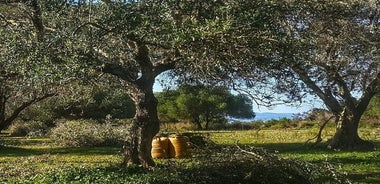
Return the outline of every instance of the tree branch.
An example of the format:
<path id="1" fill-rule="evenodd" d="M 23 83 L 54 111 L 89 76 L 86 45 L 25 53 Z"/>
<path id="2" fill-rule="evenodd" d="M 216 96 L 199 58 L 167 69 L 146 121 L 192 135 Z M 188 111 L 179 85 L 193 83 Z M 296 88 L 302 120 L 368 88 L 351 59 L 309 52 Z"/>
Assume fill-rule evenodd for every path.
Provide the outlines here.
<path id="1" fill-rule="evenodd" d="M 134 42 L 141 44 L 146 45 L 157 47 L 164 49 L 171 49 L 171 47 L 169 46 L 158 43 L 147 41 L 140 37 L 134 34 L 125 32 L 124 28 L 116 27 L 111 28 L 107 28 L 103 26 L 93 22 L 87 22 L 79 26 L 74 30 L 72 34 L 74 35 L 78 33 L 80 29 L 87 26 L 91 26 L 102 30 L 106 32 L 101 35 L 102 36 L 104 36 L 110 33 L 122 34 L 121 35 L 122 37 Z"/>
<path id="2" fill-rule="evenodd" d="M 313 147 L 314 146 L 318 144 L 322 141 L 322 132 L 324 128 L 331 119 L 335 117 L 337 122 L 338 117 L 334 116 L 332 116 L 324 122 L 320 128 L 318 134 L 312 138 L 308 139 L 304 144 L 305 145 L 311 141 L 311 140 L 315 139 L 317 140 L 313 143 Z"/>
<path id="3" fill-rule="evenodd" d="M 37 32 L 37 40 L 40 42 L 42 42 L 44 38 L 45 30 L 42 19 L 42 13 L 41 9 L 38 4 L 38 0 L 31 0 L 30 5 L 32 9 L 32 13 L 31 18 L 33 25 L 36 28 Z"/>
<path id="4" fill-rule="evenodd" d="M 50 93 L 33 99 L 29 101 L 23 103 L 17 108 L 16 108 L 10 116 L 3 121 L 5 122 L 0 122 L 0 131 L 5 128 L 9 126 L 18 116 L 23 110 L 33 104 L 43 100 L 50 97 L 56 96 L 59 94 L 55 93 Z"/>
<path id="5" fill-rule="evenodd" d="M 154 66 L 154 75 L 157 76 L 162 73 L 164 72 L 175 68 L 175 63 L 176 61 L 171 59 L 171 58 L 168 57 L 168 58 L 163 59 L 163 61 L 158 63 L 155 63 Z"/>
<path id="6" fill-rule="evenodd" d="M 355 109 L 355 99 L 353 98 L 347 85 L 343 78 L 337 73 L 334 76 L 334 81 L 336 81 L 338 85 L 342 90 L 341 94 L 340 95 L 345 99 L 345 103 L 348 108 L 352 111 Z"/>
<path id="7" fill-rule="evenodd" d="M 136 74 L 127 69 L 126 69 L 122 66 L 118 64 L 110 63 L 104 63 L 102 68 L 101 69 L 102 72 L 105 73 L 113 75 L 120 78 L 120 79 L 124 80 L 128 82 L 133 82 L 137 80 L 137 78 Z"/>
<path id="8" fill-rule="evenodd" d="M 343 110 L 339 103 L 333 96 L 329 96 L 325 93 L 316 85 L 314 81 L 312 81 L 305 70 L 297 67 L 297 66 L 291 68 L 299 75 L 299 76 L 302 81 L 311 89 L 316 93 L 318 97 L 322 99 L 322 100 L 326 105 L 333 113 L 334 115 L 338 115 Z"/>

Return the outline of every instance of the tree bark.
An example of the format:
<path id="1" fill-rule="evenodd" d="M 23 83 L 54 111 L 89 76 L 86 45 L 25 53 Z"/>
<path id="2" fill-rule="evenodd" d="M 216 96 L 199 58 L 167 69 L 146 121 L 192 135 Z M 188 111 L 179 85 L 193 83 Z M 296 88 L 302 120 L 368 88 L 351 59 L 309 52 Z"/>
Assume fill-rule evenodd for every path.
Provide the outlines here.
<path id="1" fill-rule="evenodd" d="M 209 128 L 210 118 L 210 114 L 208 111 L 205 116 L 205 122 L 206 120 L 205 126 L 205 130 L 208 130 Z"/>
<path id="2" fill-rule="evenodd" d="M 152 89 L 135 89 L 131 96 L 135 104 L 136 108 L 136 112 L 134 118 L 129 131 L 129 134 L 125 143 L 125 154 L 124 163 L 132 165 L 141 165 L 146 168 L 154 166 L 155 164 L 151 156 L 151 143 L 154 137 L 159 131 L 159 120 L 157 114 L 157 100 L 154 96 Z"/>
<path id="3" fill-rule="evenodd" d="M 374 148 L 374 144 L 368 141 L 366 141 L 360 138 L 358 132 L 358 128 L 360 119 L 360 115 L 359 117 L 353 113 L 347 112 L 349 111 L 345 109 L 342 114 L 338 123 L 337 126 L 336 132 L 332 139 L 328 142 L 328 148 L 336 150 L 373 150 Z"/>
<path id="4" fill-rule="evenodd" d="M 123 165 L 129 164 L 132 165 L 140 165 L 146 168 L 154 166 L 155 164 L 151 156 L 151 146 L 153 138 L 159 131 L 160 127 L 157 111 L 157 100 L 154 95 L 153 90 L 153 85 L 157 76 L 163 72 L 167 71 L 174 68 L 174 64 L 176 61 L 166 58 L 158 61 L 152 62 L 149 53 L 149 48 L 141 41 L 132 39 L 136 52 L 134 58 L 137 63 L 138 71 L 132 70 L 119 64 L 105 61 L 98 57 L 88 56 L 93 60 L 97 61 L 99 64 L 104 65 L 102 72 L 116 76 L 128 83 L 128 94 L 134 102 L 136 107 L 135 115 L 132 123 L 129 129 L 129 134 L 126 139 L 124 147 L 124 160 Z M 107 60 L 108 54 L 100 54 Z"/>

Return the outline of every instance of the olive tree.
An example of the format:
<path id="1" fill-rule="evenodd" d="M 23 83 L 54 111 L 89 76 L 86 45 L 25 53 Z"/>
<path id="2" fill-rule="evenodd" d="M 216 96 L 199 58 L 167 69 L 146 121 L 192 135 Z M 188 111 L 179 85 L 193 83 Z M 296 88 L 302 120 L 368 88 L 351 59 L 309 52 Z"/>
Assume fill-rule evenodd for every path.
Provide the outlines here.
<path id="1" fill-rule="evenodd" d="M 175 1 L 107 1 L 62 1 L 53 6 L 61 13 L 60 17 L 54 16 L 53 12 L 46 17 L 55 17 L 55 23 L 49 25 L 57 27 L 56 31 L 62 35 L 64 44 L 63 48 L 74 62 L 85 65 L 86 70 L 90 70 L 115 76 L 126 84 L 126 89 L 130 97 L 134 102 L 136 109 L 134 120 L 129 129 L 129 135 L 125 143 L 125 163 L 138 164 L 148 167 L 155 165 L 150 154 L 152 137 L 159 131 L 159 120 L 157 114 L 157 100 L 153 93 L 153 85 L 157 76 L 166 71 L 173 70 L 190 74 L 193 68 L 201 67 L 194 62 L 196 48 L 188 48 L 188 42 L 199 42 L 203 34 L 210 34 L 222 28 L 211 21 L 221 2 L 191 1 L 187 2 Z"/>
<path id="2" fill-rule="evenodd" d="M 247 11 L 237 13 L 236 21 L 241 23 L 240 30 L 235 31 L 237 36 L 248 38 L 243 41 L 236 39 L 236 43 L 245 45 L 249 50 L 243 51 L 239 54 L 247 58 L 254 58 L 257 48 L 255 44 L 257 39 L 249 35 L 258 28 L 255 20 L 247 17 L 259 16 L 268 23 L 261 28 L 266 31 L 262 34 L 268 34 L 268 52 L 262 54 L 262 58 L 268 62 L 255 62 L 257 67 L 261 69 L 267 79 L 264 83 L 259 81 L 249 73 L 244 74 L 246 84 L 262 84 L 267 91 L 281 93 L 290 102 L 297 100 L 301 101 L 306 94 L 312 94 L 320 98 L 328 109 L 335 115 L 337 124 L 336 134 L 329 143 L 329 147 L 336 150 L 353 149 L 373 149 L 373 144 L 360 138 L 358 134 L 359 122 L 371 99 L 380 92 L 379 49 L 380 42 L 379 37 L 379 4 L 373 1 L 317 2 L 294 1 L 290 2 L 267 2 L 267 10 L 260 10 L 255 2 L 245 1 Z M 271 95 L 266 95 L 271 99 Z"/>
<path id="3" fill-rule="evenodd" d="M 41 22 L 41 11 L 36 1 L 29 1 L 22 4 L 11 1 L 5 1 L 0 6 L 1 13 L 0 14 L 0 82 L 0 131 L 6 129 L 20 114 L 24 110 L 31 105 L 45 99 L 56 95 L 56 91 L 53 87 L 57 77 L 54 71 L 57 66 L 51 66 L 50 53 L 46 52 L 45 46 L 47 46 L 49 38 L 45 37 L 45 31 L 42 27 Z"/>
<path id="4" fill-rule="evenodd" d="M 86 80 L 102 73 L 115 76 L 126 84 L 126 89 L 136 108 L 134 119 L 129 130 L 130 134 L 125 143 L 125 163 L 140 164 L 146 167 L 155 165 L 150 154 L 152 137 L 159 131 L 159 121 L 157 115 L 157 101 L 153 93 L 153 84 L 157 76 L 166 71 L 173 70 L 183 73 L 189 74 L 200 67 L 195 61 L 197 48 L 191 47 L 187 43 L 200 41 L 204 35 L 211 35 L 225 28 L 215 23 L 214 19 L 222 3 L 218 1 L 209 2 L 195 1 L 105 1 L 81 0 L 77 1 L 55 0 L 44 1 L 34 0 L 11 0 L 5 2 L 5 8 L 17 9 L 21 11 L 26 9 L 25 16 L 19 18 L 19 12 L 1 16 L 6 25 L 11 25 L 10 29 L 2 32 L 10 44 L 14 40 L 19 40 L 30 47 L 23 49 L 19 49 L 16 54 L 24 53 L 26 58 L 32 57 L 37 60 L 29 63 L 37 65 L 43 63 L 52 68 L 41 68 L 40 72 L 45 71 L 62 73 L 62 75 L 53 75 L 68 80 L 72 78 Z M 28 28 L 18 39 L 10 39 L 12 35 L 19 33 L 14 27 Z M 35 57 L 28 49 L 35 49 L 42 53 Z M 4 47 L 2 52 L 7 52 L 9 47 Z M 50 83 L 43 82 L 41 86 L 46 86 Z M 38 77 L 47 76 L 39 72 Z M 9 18 L 15 15 L 17 19 Z M 21 59 L 14 62 L 20 63 Z"/>
<path id="5" fill-rule="evenodd" d="M 329 110 L 335 115 L 337 122 L 337 128 L 334 136 L 329 143 L 329 147 L 336 150 L 357 149 L 371 149 L 375 146 L 367 141 L 362 140 L 358 134 L 359 122 L 371 99 L 380 92 L 380 76 L 379 47 L 380 43 L 379 36 L 379 13 L 380 5 L 369 1 L 350 1 L 345 3 L 331 3 L 327 5 L 316 4 L 302 10 L 308 9 L 302 15 L 306 15 L 302 20 L 307 20 L 306 27 L 297 29 L 296 25 L 291 26 L 296 30 L 288 32 L 293 34 L 300 33 L 300 39 L 293 37 L 289 44 L 298 45 L 302 46 L 304 53 L 300 54 L 293 51 L 284 51 L 284 57 L 290 57 L 295 60 L 290 64 L 291 70 L 296 74 L 297 79 L 301 81 L 315 94 L 321 99 Z M 309 32 L 305 34 L 301 33 L 302 31 Z M 309 11 L 313 16 L 307 15 Z M 313 49 L 308 50 L 304 48 Z"/>

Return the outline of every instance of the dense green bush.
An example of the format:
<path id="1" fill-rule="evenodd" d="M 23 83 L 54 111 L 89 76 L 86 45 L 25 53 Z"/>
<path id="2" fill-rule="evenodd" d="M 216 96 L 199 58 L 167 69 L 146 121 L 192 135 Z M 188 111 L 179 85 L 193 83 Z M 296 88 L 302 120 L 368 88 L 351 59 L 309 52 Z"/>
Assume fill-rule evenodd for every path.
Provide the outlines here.
<path id="1" fill-rule="evenodd" d="M 59 145 L 66 146 L 76 147 L 89 146 L 101 146 L 122 145 L 123 142 L 127 134 L 127 125 L 106 123 L 100 124 L 90 120 L 76 120 L 74 121 L 69 121 L 58 124 L 51 132 L 52 137 Z"/>
<path id="2" fill-rule="evenodd" d="M 258 122 L 254 121 L 256 122 L 231 122 L 226 124 L 225 129 L 230 130 L 246 130 L 259 129 L 263 126 L 264 122 Z"/>
<path id="3" fill-rule="evenodd" d="M 134 104 L 127 94 L 121 90 L 105 90 L 101 91 L 95 91 L 90 94 L 87 98 L 77 99 L 72 99 L 66 102 L 62 102 L 57 106 L 53 108 L 53 112 L 54 112 L 56 116 L 74 119 L 84 118 L 85 119 L 98 119 L 96 120 L 104 119 L 108 116 L 121 119 L 134 117 L 135 109 Z"/>
<path id="4" fill-rule="evenodd" d="M 228 123 L 225 125 L 225 129 L 232 130 L 243 130 L 262 129 L 275 129 L 294 128 L 303 128 L 301 127 L 300 127 L 299 122 L 286 118 L 282 118 L 278 120 L 276 120 L 274 119 L 266 121 L 262 121 L 244 122 L 232 122 Z"/>
<path id="5" fill-rule="evenodd" d="M 47 99 L 37 104 L 32 105 L 23 111 L 19 118 L 24 121 L 40 121 L 45 123 L 50 126 L 55 126 L 55 120 L 60 118 L 73 119 L 89 119 L 104 120 L 107 116 L 111 116 L 113 118 L 122 119 L 134 117 L 135 109 L 134 104 L 125 91 L 116 87 L 114 88 L 108 88 L 92 89 L 88 86 L 82 86 L 80 85 L 76 88 L 82 89 L 80 94 L 72 95 L 63 95 Z"/>
<path id="6" fill-rule="evenodd" d="M 36 121 L 26 121 L 28 122 L 21 121 L 17 121 L 10 126 L 8 130 L 9 130 L 10 136 L 28 136 L 43 136 L 48 132 L 49 128 L 44 122 Z"/>

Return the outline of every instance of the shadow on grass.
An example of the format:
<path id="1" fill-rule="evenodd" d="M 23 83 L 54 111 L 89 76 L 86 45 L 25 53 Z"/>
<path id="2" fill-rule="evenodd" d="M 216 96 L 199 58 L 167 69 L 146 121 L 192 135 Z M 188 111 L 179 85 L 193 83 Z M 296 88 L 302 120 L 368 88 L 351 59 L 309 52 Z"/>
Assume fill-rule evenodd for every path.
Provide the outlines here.
<path id="1" fill-rule="evenodd" d="M 360 181 L 362 183 L 380 183 L 380 172 L 368 172 L 364 174 L 360 173 L 350 173 L 348 174 L 348 178 L 353 181 Z"/>
<path id="2" fill-rule="evenodd" d="M 45 152 L 49 152 L 51 154 L 72 154 L 84 156 L 89 155 L 102 155 L 117 154 L 121 151 L 121 147 L 88 147 L 72 148 L 59 147 L 55 148 L 45 149 Z"/>
<path id="3" fill-rule="evenodd" d="M 21 157 L 26 156 L 37 155 L 44 154 L 41 151 L 33 149 L 22 148 L 16 147 L 0 146 L 0 157 Z"/>
<path id="4" fill-rule="evenodd" d="M 0 156 L 17 157 L 38 155 L 47 154 L 66 154 L 83 156 L 100 155 L 118 154 L 118 152 L 122 150 L 122 146 L 104 146 L 82 147 L 65 147 L 55 146 L 53 141 L 49 138 L 38 138 L 16 137 L 12 137 L 5 135 L 0 135 Z"/>
<path id="5" fill-rule="evenodd" d="M 90 147 L 76 148 L 54 147 L 31 148 L 23 148 L 10 146 L 1 146 L 0 149 L 0 157 L 17 157 L 30 156 L 46 154 L 52 154 L 50 155 L 59 154 L 66 154 L 83 156 L 102 155 L 119 154 L 119 153 L 121 149 L 120 147 Z"/>
<path id="6" fill-rule="evenodd" d="M 297 143 L 265 143 L 261 144 L 246 144 L 244 145 L 250 146 L 261 147 L 269 151 L 270 152 L 278 152 L 282 154 L 289 154 L 293 153 L 304 154 L 312 154 L 325 153 L 323 154 L 330 153 L 343 153 L 360 152 L 364 152 L 362 153 L 369 152 L 374 152 L 372 151 L 336 151 L 328 149 L 327 148 L 325 144 L 321 144 L 316 146 L 312 146 L 311 144 Z M 380 141 L 374 141 L 375 147 L 376 150 L 380 151 Z"/>

